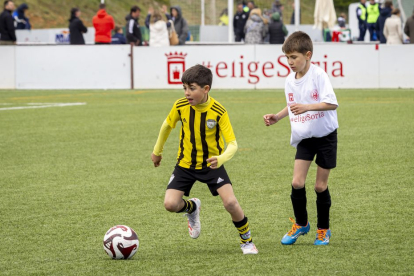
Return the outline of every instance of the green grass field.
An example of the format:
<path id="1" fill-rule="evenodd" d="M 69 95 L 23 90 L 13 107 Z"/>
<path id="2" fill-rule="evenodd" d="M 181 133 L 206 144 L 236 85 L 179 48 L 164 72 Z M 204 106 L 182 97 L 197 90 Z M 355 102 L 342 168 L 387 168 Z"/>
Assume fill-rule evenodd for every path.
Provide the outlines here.
<path id="1" fill-rule="evenodd" d="M 239 145 L 239 152 L 226 166 L 238 198 L 250 221 L 254 241 L 260 252 L 257 256 L 242 256 L 238 235 L 219 199 L 211 196 L 207 187 L 200 183 L 195 184 L 192 194 L 202 200 L 202 235 L 195 241 L 188 236 L 186 219 L 180 214 L 169 214 L 163 207 L 164 192 L 175 162 L 179 130 L 173 130 L 165 148 L 163 162 L 159 168 L 154 168 L 150 156 L 161 125 L 175 100 L 184 94 L 180 91 L 0 91 L 0 228 L 1 234 L 0 259 L 0 275 L 11 275 L 241 275 L 412 275 L 414 268 L 413 259 L 414 181 L 414 90 L 337 90 L 339 123 L 338 166 L 330 175 L 330 188 L 333 204 L 331 211 L 332 244 L 325 247 L 313 247 L 316 230 L 316 197 L 312 187 L 315 177 L 315 165 L 311 168 L 307 183 L 309 216 L 312 234 L 300 238 L 294 246 L 282 246 L 279 239 L 292 227 L 288 219 L 293 214 L 289 196 L 295 149 L 289 145 L 290 127 L 287 119 L 269 128 L 264 127 L 262 115 L 280 110 L 286 104 L 282 90 L 272 91 L 212 91 L 211 95 L 227 107 Z M 139 250 L 131 261 L 114 261 L 107 256 L 102 247 L 103 236 L 110 227 L 117 224 L 125 224 L 136 230 L 141 242 Z M 83 102 L 87 105 L 30 109 L 3 110 L 7 108 L 37 103 L 68 103 Z"/>

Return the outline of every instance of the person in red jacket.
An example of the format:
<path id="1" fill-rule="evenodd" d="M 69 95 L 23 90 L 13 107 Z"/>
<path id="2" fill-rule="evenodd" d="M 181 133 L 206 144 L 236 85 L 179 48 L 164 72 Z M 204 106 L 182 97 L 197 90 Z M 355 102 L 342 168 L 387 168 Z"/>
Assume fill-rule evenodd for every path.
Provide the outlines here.
<path id="1" fill-rule="evenodd" d="M 99 6 L 99 10 L 95 16 L 93 18 L 93 23 L 95 30 L 95 44 L 110 44 L 111 42 L 111 32 L 115 27 L 114 19 L 111 15 L 107 14 L 105 8 L 105 4 L 100 4 Z"/>

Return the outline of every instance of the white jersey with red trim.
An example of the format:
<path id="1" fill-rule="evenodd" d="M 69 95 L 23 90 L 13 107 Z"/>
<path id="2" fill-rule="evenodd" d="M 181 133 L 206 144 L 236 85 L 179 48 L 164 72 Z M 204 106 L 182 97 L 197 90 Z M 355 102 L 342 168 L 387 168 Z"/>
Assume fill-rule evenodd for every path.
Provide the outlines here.
<path id="1" fill-rule="evenodd" d="M 285 93 L 288 107 L 295 103 L 302 104 L 312 104 L 324 102 L 324 103 L 333 104 L 338 106 L 337 100 L 328 76 L 320 67 L 311 64 L 307 73 L 301 79 L 295 79 L 296 72 L 291 73 L 287 78 L 285 85 Z M 304 139 L 314 137 L 323 137 L 329 134 L 338 128 L 337 114 L 336 110 L 322 111 L 311 111 L 298 115 L 294 115 L 289 108 L 288 108 L 291 127 L 291 145 L 295 147 Z"/>

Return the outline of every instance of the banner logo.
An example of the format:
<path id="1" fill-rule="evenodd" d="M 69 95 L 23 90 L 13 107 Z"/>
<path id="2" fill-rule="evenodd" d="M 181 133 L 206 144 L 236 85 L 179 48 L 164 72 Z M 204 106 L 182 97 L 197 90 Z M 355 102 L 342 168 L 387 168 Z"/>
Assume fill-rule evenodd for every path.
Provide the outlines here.
<path id="1" fill-rule="evenodd" d="M 185 58 L 188 54 L 183 54 L 182 52 L 178 53 L 177 52 L 173 53 L 171 52 L 164 55 L 167 57 L 168 83 L 169 84 L 182 84 L 181 79 L 183 72 L 184 74 L 185 68 Z"/>

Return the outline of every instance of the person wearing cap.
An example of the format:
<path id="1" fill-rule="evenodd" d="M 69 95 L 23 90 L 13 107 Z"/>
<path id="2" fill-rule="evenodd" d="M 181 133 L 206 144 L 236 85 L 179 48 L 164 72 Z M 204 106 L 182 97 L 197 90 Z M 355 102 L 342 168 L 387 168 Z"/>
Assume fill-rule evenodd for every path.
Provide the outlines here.
<path id="1" fill-rule="evenodd" d="M 270 24 L 269 25 L 269 43 L 272 44 L 283 44 L 285 40 L 285 36 L 287 36 L 288 32 L 286 27 L 280 19 L 280 13 L 276 12 L 272 14 L 271 19 L 272 19 Z"/>

